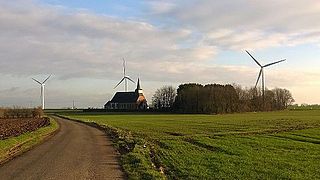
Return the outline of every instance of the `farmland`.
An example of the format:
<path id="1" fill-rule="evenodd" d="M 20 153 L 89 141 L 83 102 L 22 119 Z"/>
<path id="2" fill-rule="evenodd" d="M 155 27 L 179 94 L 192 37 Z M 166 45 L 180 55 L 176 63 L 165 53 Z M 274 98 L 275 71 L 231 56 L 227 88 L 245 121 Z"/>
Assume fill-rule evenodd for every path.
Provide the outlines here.
<path id="1" fill-rule="evenodd" d="M 43 141 L 47 137 L 51 134 L 58 129 L 58 124 L 53 120 L 48 118 L 30 119 L 0 119 L 0 124 L 1 126 L 0 131 L 1 135 L 0 146 L 0 164 L 14 157 L 15 156 L 24 152 Z"/>
<path id="2" fill-rule="evenodd" d="M 0 119 L 0 139 L 7 139 L 5 138 L 17 136 L 26 132 L 34 131 L 38 129 L 39 128 L 46 126 L 50 124 L 50 119 L 48 118 L 23 118 L 19 119 Z"/>
<path id="3" fill-rule="evenodd" d="M 132 138 L 135 144 L 131 152 L 122 156 L 122 163 L 124 168 L 131 177 L 145 177 L 140 173 L 147 173 L 151 176 L 160 178 L 164 176 L 158 172 L 162 170 L 169 179 L 220 179 L 224 178 L 243 179 L 320 179 L 320 110 L 311 110 L 309 111 L 286 111 L 217 115 L 158 114 L 135 114 L 125 113 L 121 114 L 111 113 L 88 113 L 76 112 L 60 113 L 70 118 L 88 122 L 94 122 L 116 129 L 128 138 Z M 152 171 L 152 167 L 151 162 L 155 164 L 158 171 Z"/>

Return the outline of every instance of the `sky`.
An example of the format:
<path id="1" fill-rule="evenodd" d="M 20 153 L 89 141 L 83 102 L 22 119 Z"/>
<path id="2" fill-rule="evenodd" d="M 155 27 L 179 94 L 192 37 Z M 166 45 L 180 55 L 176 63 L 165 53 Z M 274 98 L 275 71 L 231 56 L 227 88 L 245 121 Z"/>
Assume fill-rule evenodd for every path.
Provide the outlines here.
<path id="1" fill-rule="evenodd" d="M 215 83 L 228 84 L 236 83 L 246 87 L 254 86 L 260 68 L 244 51 L 248 50 L 262 65 L 282 59 L 288 60 L 265 69 L 266 83 L 267 88 L 285 88 L 291 91 L 296 103 L 320 104 L 320 20 L 320 2 L 316 0 L 270 0 L 265 2 L 256 0 L 157 0 L 143 0 L 139 1 L 119 0 L 0 0 L 0 106 L 18 106 L 31 107 L 40 105 L 40 86 L 31 79 L 35 78 L 42 82 L 49 74 L 53 75 L 46 83 L 46 108 L 71 107 L 74 100 L 76 107 L 102 107 L 118 91 L 124 91 L 123 83 L 114 90 L 114 86 L 122 79 L 122 58 L 127 61 L 127 74 L 136 81 L 140 77 L 141 85 L 149 103 L 155 90 L 165 85 L 177 86 L 182 83 L 191 82 L 205 84 Z M 134 90 L 136 85 L 129 82 L 129 89 Z"/>

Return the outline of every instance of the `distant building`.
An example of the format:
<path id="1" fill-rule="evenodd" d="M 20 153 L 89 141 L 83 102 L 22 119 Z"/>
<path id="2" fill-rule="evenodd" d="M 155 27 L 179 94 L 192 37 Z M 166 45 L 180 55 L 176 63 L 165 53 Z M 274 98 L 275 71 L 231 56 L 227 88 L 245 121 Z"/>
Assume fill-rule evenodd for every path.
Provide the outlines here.
<path id="1" fill-rule="evenodd" d="M 129 110 L 140 110 L 147 109 L 148 105 L 147 106 L 147 101 L 143 94 L 143 91 L 140 86 L 140 82 L 138 78 L 137 86 L 136 90 L 131 92 L 117 92 L 112 99 L 112 100 L 107 102 L 104 106 L 105 109 L 110 109 Z"/>

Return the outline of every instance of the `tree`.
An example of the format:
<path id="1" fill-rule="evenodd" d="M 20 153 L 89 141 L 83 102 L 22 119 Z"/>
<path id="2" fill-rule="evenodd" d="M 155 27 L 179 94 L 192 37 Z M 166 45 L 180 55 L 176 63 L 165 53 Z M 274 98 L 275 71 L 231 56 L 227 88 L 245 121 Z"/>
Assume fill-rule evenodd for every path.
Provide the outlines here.
<path id="1" fill-rule="evenodd" d="M 175 100 L 176 94 L 176 89 L 172 86 L 164 86 L 161 88 L 156 90 L 155 93 L 152 98 L 152 102 L 153 106 L 157 109 L 166 110 L 171 110 L 173 106 Z"/>
<path id="2" fill-rule="evenodd" d="M 175 108 L 177 111 L 189 113 L 227 113 L 234 112 L 238 111 L 239 100 L 239 96 L 235 88 L 231 85 L 209 84 L 204 86 L 200 84 L 191 83 L 189 84 L 184 84 L 180 85 L 177 91 L 177 96 L 175 104 Z"/>
<path id="3" fill-rule="evenodd" d="M 187 84 L 183 84 L 179 85 L 177 92 L 177 96 L 174 105 L 174 109 L 177 111 L 188 113 L 197 113 L 202 107 L 200 106 L 201 100 L 202 91 L 200 90 L 204 87 L 200 84 L 193 83 L 189 83 Z"/>

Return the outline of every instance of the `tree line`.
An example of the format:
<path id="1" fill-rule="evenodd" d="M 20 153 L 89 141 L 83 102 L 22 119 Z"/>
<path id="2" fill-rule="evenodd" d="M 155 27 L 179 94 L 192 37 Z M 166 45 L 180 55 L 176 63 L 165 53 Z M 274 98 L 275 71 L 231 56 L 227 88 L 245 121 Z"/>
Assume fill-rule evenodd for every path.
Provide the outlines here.
<path id="1" fill-rule="evenodd" d="M 231 85 L 211 84 L 203 85 L 195 83 L 189 83 L 187 84 L 181 84 L 176 91 L 172 86 L 165 86 L 157 90 L 153 96 L 152 101 L 154 108 L 163 111 L 170 111 L 184 113 L 213 113 L 217 114 L 224 113 L 242 112 L 259 111 L 266 111 L 281 110 L 285 109 L 294 102 L 294 100 L 289 90 L 285 89 L 277 88 L 270 90 L 266 89 L 264 98 L 261 89 L 257 88 L 244 88 L 239 85 Z"/>

